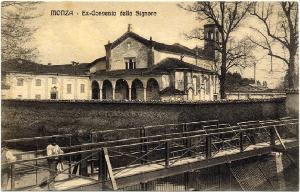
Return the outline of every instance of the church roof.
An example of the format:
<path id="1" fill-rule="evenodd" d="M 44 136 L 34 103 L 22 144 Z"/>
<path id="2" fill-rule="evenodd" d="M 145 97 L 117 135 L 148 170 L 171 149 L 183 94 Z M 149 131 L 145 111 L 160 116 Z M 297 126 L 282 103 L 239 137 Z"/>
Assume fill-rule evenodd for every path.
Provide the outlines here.
<path id="1" fill-rule="evenodd" d="M 199 72 L 208 73 L 214 73 L 213 71 L 191 64 L 175 58 L 167 58 L 154 65 L 149 68 L 126 69 L 118 70 L 110 70 L 112 71 L 101 70 L 96 72 L 95 75 L 102 75 L 112 77 L 126 76 L 135 75 L 149 75 L 164 74 L 168 74 L 172 71 L 177 70 L 181 71 L 183 70 Z"/>
<path id="2" fill-rule="evenodd" d="M 88 64 L 87 67 L 91 67 L 97 63 L 98 62 L 104 61 L 105 63 L 106 59 L 106 56 L 99 58 Z"/>
<path id="3" fill-rule="evenodd" d="M 71 65 L 73 64 L 55 65 L 45 65 L 22 59 L 15 59 L 11 60 L 2 62 L 1 69 L 1 73 L 10 72 L 28 73 L 39 74 L 54 74 L 73 75 L 86 75 L 89 70 L 88 64 L 83 63 L 76 66 Z"/>
<path id="4" fill-rule="evenodd" d="M 136 40 L 150 48 L 153 46 L 154 50 L 171 53 L 178 54 L 186 55 L 194 57 L 202 58 L 203 59 L 212 60 L 212 58 L 206 55 L 204 51 L 202 49 L 198 48 L 197 50 L 195 49 L 191 49 L 185 46 L 181 45 L 177 43 L 170 45 L 154 41 L 150 38 L 150 40 L 147 39 L 131 31 L 129 31 L 125 33 L 119 38 L 112 43 L 111 44 L 111 49 L 115 48 L 117 46 L 125 40 L 130 37 Z M 198 51 L 198 54 L 195 53 Z M 105 45 L 108 46 L 109 44 Z"/>
<path id="5" fill-rule="evenodd" d="M 175 58 L 167 58 L 161 61 L 157 64 L 152 66 L 152 70 L 168 71 L 173 70 L 189 70 L 200 72 L 213 73 L 213 71 L 197 66 L 186 62 Z"/>

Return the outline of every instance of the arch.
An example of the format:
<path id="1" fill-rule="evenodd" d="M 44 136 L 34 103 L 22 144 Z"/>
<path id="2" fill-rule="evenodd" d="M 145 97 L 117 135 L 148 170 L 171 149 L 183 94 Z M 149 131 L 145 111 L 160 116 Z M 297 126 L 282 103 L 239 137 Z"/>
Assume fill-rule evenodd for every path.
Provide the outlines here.
<path id="1" fill-rule="evenodd" d="M 138 79 L 136 79 L 132 82 L 131 91 L 131 99 L 134 100 L 143 100 L 144 98 L 144 87 L 142 81 Z"/>
<path id="2" fill-rule="evenodd" d="M 117 79 L 115 90 L 115 99 L 118 100 L 128 100 L 129 98 L 129 87 L 127 81 L 123 79 L 119 79 L 118 81 Z"/>
<path id="3" fill-rule="evenodd" d="M 92 81 L 92 99 L 99 99 L 99 85 L 97 81 Z"/>
<path id="4" fill-rule="evenodd" d="M 113 88 L 112 84 L 109 80 L 105 80 L 103 81 L 102 92 L 102 99 L 113 99 Z"/>
<path id="5" fill-rule="evenodd" d="M 155 78 L 150 78 L 149 80 L 148 78 L 146 90 L 147 100 L 160 100 L 159 88 L 159 84 L 158 84 L 157 80 L 153 79 Z"/>

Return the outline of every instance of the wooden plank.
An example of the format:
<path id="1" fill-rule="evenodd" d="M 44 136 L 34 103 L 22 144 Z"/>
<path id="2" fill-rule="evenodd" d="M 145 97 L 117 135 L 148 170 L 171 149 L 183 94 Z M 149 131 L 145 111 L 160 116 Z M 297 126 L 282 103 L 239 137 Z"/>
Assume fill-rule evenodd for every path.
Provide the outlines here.
<path id="1" fill-rule="evenodd" d="M 286 151 L 286 147 L 281 138 L 276 128 L 276 126 L 274 126 L 274 130 L 276 134 L 276 135 L 280 142 L 285 151 Z"/>
<path id="2" fill-rule="evenodd" d="M 118 189 L 116 181 L 114 177 L 112 168 L 109 157 L 107 148 L 104 147 L 103 149 L 106 163 L 107 164 L 107 168 L 109 173 L 110 178 L 113 189 L 116 190 Z"/>

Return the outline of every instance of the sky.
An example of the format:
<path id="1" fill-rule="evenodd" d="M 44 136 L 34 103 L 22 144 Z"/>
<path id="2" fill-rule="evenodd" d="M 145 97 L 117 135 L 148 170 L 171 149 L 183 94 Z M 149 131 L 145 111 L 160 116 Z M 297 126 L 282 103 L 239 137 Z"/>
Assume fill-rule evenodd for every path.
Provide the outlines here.
<path id="1" fill-rule="evenodd" d="M 179 43 L 193 49 L 196 45 L 202 47 L 204 42 L 185 39 L 184 33 L 187 33 L 196 27 L 205 24 L 205 22 L 200 22 L 195 19 L 195 15 L 184 10 L 178 7 L 176 2 L 133 2 L 135 3 L 121 2 L 47 2 L 38 5 L 37 11 L 43 15 L 32 21 L 31 24 L 39 29 L 35 32 L 32 45 L 38 48 L 39 54 L 37 61 L 44 64 L 50 63 L 55 64 L 66 64 L 74 61 L 82 63 L 91 62 L 96 59 L 105 55 L 104 45 L 115 40 L 127 31 L 128 24 L 132 24 L 132 31 L 144 37 L 149 39 L 151 35 L 153 40 L 164 43 L 169 44 Z M 274 71 L 270 73 L 270 58 L 266 57 L 257 64 L 256 78 L 262 82 L 265 80 L 272 86 L 277 85 L 284 75 L 284 65 L 275 61 L 273 64 Z M 94 11 L 92 10 L 107 12 L 112 11 L 116 11 L 116 16 L 82 16 L 82 11 Z M 73 10 L 73 16 L 51 16 L 51 10 Z M 244 70 L 232 69 L 242 74 L 245 77 L 253 78 L 253 68 L 247 68 Z M 157 16 L 150 16 L 142 17 L 134 15 L 136 11 L 141 11 L 156 12 Z M 120 11 L 129 11 L 133 12 L 133 16 L 120 16 Z M 240 30 L 249 33 L 248 25 Z M 236 34 L 237 38 L 241 37 L 242 32 Z M 262 53 L 258 51 L 258 57 L 263 57 Z M 250 20 L 246 22 L 257 24 Z"/>

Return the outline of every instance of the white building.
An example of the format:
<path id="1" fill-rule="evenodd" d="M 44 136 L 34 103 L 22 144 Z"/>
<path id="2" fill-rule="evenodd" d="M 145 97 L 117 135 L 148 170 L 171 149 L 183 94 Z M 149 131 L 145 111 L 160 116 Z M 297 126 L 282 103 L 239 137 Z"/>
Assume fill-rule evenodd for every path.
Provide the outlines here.
<path id="1" fill-rule="evenodd" d="M 193 101 L 204 100 L 215 100 L 219 98 L 219 83 L 218 74 L 213 70 L 215 53 L 214 46 L 214 39 L 218 36 L 214 25 L 204 25 L 205 40 L 203 49 L 197 47 L 193 49 L 177 44 L 169 45 L 155 41 L 150 36 L 149 40 L 131 31 L 130 27 L 121 37 L 112 42 L 105 45 L 106 55 L 88 64 L 69 65 L 43 65 L 24 60 L 17 59 L 2 63 L 2 98 L 13 99 L 32 99 L 87 100 L 91 99 L 104 100 L 185 100 Z"/>
<path id="2" fill-rule="evenodd" d="M 2 62 L 2 98 L 7 99 L 53 99 L 68 100 L 79 99 L 81 100 L 90 99 L 91 87 L 88 72 L 87 64 L 80 64 L 84 66 L 60 65 L 44 65 L 38 64 L 24 60 L 17 59 L 6 62 Z"/>

